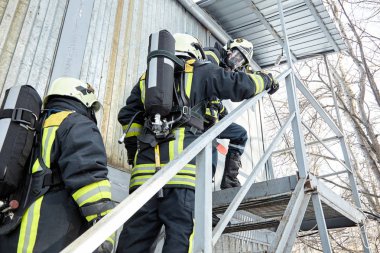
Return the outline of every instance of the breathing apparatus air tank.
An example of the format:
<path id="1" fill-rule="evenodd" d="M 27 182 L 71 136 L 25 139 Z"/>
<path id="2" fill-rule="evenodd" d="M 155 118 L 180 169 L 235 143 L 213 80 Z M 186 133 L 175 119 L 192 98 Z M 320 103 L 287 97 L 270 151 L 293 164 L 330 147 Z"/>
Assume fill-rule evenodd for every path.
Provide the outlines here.
<path id="1" fill-rule="evenodd" d="M 171 33 L 166 30 L 162 30 L 156 33 L 152 33 L 149 38 L 149 43 L 147 65 L 148 65 L 145 83 L 145 99 L 144 104 L 146 113 L 151 117 L 152 129 L 155 134 L 159 136 L 163 132 L 167 132 L 168 128 L 165 117 L 169 115 L 172 110 L 173 102 L 174 78 L 174 70 L 175 64 L 173 60 L 175 56 L 175 40 Z"/>

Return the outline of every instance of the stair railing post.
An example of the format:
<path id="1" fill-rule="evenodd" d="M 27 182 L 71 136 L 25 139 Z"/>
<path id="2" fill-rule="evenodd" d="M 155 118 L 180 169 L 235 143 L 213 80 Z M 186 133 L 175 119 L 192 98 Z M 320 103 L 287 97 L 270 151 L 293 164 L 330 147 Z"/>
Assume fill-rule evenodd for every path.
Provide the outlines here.
<path id="1" fill-rule="evenodd" d="M 196 253 L 202 252 L 203 253 L 211 253 L 212 251 L 212 182 L 211 173 L 212 169 L 211 165 L 212 149 L 211 141 L 196 157 L 196 165 L 197 169 L 196 174 L 195 207 L 194 239 L 193 244 L 194 242 L 193 252 Z"/>
<path id="2" fill-rule="evenodd" d="M 351 170 L 347 170 L 349 180 L 352 191 L 354 201 L 359 210 L 363 209 L 362 208 L 360 197 L 357 187 L 355 176 L 355 171 L 352 167 L 351 160 L 349 155 L 349 151 L 346 144 L 345 139 L 345 135 L 343 131 L 342 124 L 335 92 L 332 85 L 331 75 L 328 64 L 326 56 L 324 56 L 324 61 L 328 77 L 330 89 L 332 93 L 338 124 L 340 129 L 342 133 L 342 137 L 339 138 L 342 151 L 346 166 Z M 361 236 L 363 247 L 364 252 L 369 253 L 371 252 L 369 246 L 367 234 L 364 224 L 359 224 Z"/>
<path id="3" fill-rule="evenodd" d="M 313 206 L 317 222 L 319 235 L 320 235 L 322 246 L 323 252 L 329 253 L 332 252 L 330 241 L 328 235 L 327 228 L 324 215 L 322 206 L 318 193 L 314 193 L 313 192 L 312 197 Z"/>
<path id="4" fill-rule="evenodd" d="M 289 42 L 285 25 L 284 12 L 282 4 L 282 0 L 277 0 L 278 2 L 279 15 L 281 20 L 282 29 L 284 40 L 284 49 L 287 60 L 288 67 L 292 70 L 290 74 L 285 78 L 289 109 L 291 115 L 291 113 L 295 112 L 295 117 L 292 122 L 292 130 L 294 138 L 294 144 L 297 162 L 298 171 L 301 178 L 306 178 L 309 170 L 308 165 L 306 159 L 306 155 L 304 139 L 303 130 L 302 132 L 300 113 L 298 101 L 296 94 L 296 89 L 294 72 L 294 68 L 292 60 Z"/>

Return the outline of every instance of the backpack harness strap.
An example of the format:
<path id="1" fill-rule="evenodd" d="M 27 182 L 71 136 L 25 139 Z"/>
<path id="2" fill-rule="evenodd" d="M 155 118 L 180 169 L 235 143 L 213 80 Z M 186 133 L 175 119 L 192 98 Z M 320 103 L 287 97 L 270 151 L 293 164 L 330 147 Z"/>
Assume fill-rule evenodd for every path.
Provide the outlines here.
<path id="1" fill-rule="evenodd" d="M 32 111 L 22 108 L 17 108 L 13 109 L 6 109 L 0 110 L 0 119 L 9 118 L 10 118 L 12 122 L 18 123 L 29 130 L 34 130 L 37 122 L 37 117 Z"/>
<path id="2" fill-rule="evenodd" d="M 59 186 L 63 184 L 60 174 L 60 172 L 56 170 L 52 171 L 46 164 L 42 156 L 42 145 L 39 145 L 39 151 L 38 156 L 39 164 L 46 173 L 44 176 L 43 183 L 43 187 L 50 186 L 50 187 L 55 186 Z M 50 115 L 43 123 L 43 127 L 41 128 L 45 129 L 51 127 L 59 127 L 63 121 L 65 119 L 74 111 L 61 111 Z M 43 147 L 46 149 L 49 147 Z"/>

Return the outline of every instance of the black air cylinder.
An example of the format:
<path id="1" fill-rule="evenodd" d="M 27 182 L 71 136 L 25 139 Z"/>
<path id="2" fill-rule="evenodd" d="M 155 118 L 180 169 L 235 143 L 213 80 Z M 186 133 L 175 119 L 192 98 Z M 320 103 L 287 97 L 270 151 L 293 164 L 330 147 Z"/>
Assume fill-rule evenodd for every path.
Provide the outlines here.
<path id="1" fill-rule="evenodd" d="M 161 54 L 156 57 L 149 57 L 153 53 L 163 52 L 174 55 L 175 53 L 175 40 L 171 33 L 166 30 L 162 30 L 156 33 L 152 33 L 149 38 L 148 61 L 148 67 L 145 82 L 145 106 L 146 112 L 150 115 L 160 114 L 163 117 L 167 116 L 172 110 L 174 78 L 174 62 L 169 58 Z"/>

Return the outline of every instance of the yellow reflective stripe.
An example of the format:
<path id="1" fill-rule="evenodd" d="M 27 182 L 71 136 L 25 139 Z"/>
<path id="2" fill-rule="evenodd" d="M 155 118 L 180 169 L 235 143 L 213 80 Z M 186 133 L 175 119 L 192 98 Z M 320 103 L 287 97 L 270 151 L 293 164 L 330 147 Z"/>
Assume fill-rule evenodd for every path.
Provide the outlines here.
<path id="1" fill-rule="evenodd" d="M 53 127 L 45 128 L 43 132 L 43 146 L 42 151 L 43 149 L 42 155 L 43 153 L 42 157 L 47 167 L 50 168 L 50 157 L 53 144 L 54 140 L 55 140 L 56 132 L 58 128 L 56 125 L 55 127 Z"/>
<path id="2" fill-rule="evenodd" d="M 40 218 L 40 213 L 43 197 L 42 195 L 29 207 L 23 216 L 21 223 L 21 225 L 18 245 L 17 249 L 17 253 L 26 253 L 33 252 L 36 240 L 39 220 Z"/>
<path id="3" fill-rule="evenodd" d="M 185 81 L 186 79 L 185 86 L 185 92 L 187 97 L 190 98 L 191 90 L 193 75 L 193 73 L 186 73 L 185 76 Z"/>
<path id="4" fill-rule="evenodd" d="M 195 170 L 186 170 L 182 169 L 182 171 L 181 169 L 179 173 L 189 174 L 196 175 L 196 174 Z"/>
<path id="5" fill-rule="evenodd" d="M 178 128 L 174 130 L 175 139 L 169 142 L 169 160 L 172 160 L 182 153 L 184 144 L 184 136 L 185 128 Z"/>
<path id="6" fill-rule="evenodd" d="M 146 176 L 138 176 L 131 178 L 130 182 L 130 186 L 128 187 L 132 187 L 144 184 L 147 181 L 152 177 L 152 175 L 148 175 Z"/>
<path id="7" fill-rule="evenodd" d="M 141 164 L 135 165 L 134 169 L 135 168 L 149 168 L 153 167 L 154 169 L 155 165 L 154 163 L 149 163 L 151 164 Z M 196 167 L 196 165 L 192 164 L 187 164 L 183 167 L 186 168 L 195 169 Z M 162 163 L 160 164 L 162 168 L 164 166 L 167 164 L 165 163 Z"/>
<path id="8" fill-rule="evenodd" d="M 139 83 L 141 96 L 141 100 L 144 105 L 145 105 L 145 74 L 143 75 L 144 79 L 141 78 Z"/>
<path id="9" fill-rule="evenodd" d="M 39 159 L 36 159 L 36 160 L 33 165 L 32 169 L 32 173 L 35 173 L 39 171 L 41 171 L 44 169 L 40 166 Z"/>
<path id="10" fill-rule="evenodd" d="M 95 202 L 102 199 L 111 199 L 111 189 L 110 182 L 107 180 L 103 180 L 101 181 L 92 183 L 83 187 L 78 190 L 72 195 L 74 199 L 80 207 L 84 205 L 85 204 Z"/>
<path id="11" fill-rule="evenodd" d="M 47 118 L 44 122 L 43 128 L 45 128 L 53 126 L 59 126 L 63 121 L 66 117 L 72 113 L 74 112 L 72 111 L 62 111 L 53 114 Z"/>
<path id="12" fill-rule="evenodd" d="M 193 65 L 191 64 L 194 64 L 196 60 L 195 59 L 191 59 L 187 61 L 186 60 L 185 67 L 185 72 L 188 73 L 192 73 L 193 71 Z"/>
<path id="13" fill-rule="evenodd" d="M 193 229 L 191 234 L 189 238 L 189 246 L 188 253 L 192 253 L 193 251 L 193 243 L 194 239 L 195 223 L 195 219 L 193 219 Z"/>
<path id="14" fill-rule="evenodd" d="M 134 157 L 134 163 L 132 164 L 136 164 L 137 162 L 138 152 L 139 154 L 138 148 L 137 150 Z"/>
<path id="15" fill-rule="evenodd" d="M 135 128 L 136 129 L 141 129 L 142 127 L 142 125 L 137 123 L 132 123 L 131 128 L 130 126 L 130 130 Z M 125 125 L 124 126 L 123 124 L 122 129 L 125 130 L 128 128 L 129 124 Z"/>
<path id="16" fill-rule="evenodd" d="M 170 181 L 166 184 L 169 185 L 186 185 L 194 187 L 196 186 L 195 183 L 180 181 Z"/>
<path id="17" fill-rule="evenodd" d="M 211 56 L 217 63 L 219 66 L 220 61 L 216 54 L 214 52 L 210 51 L 205 51 L 205 54 Z"/>
<path id="18" fill-rule="evenodd" d="M 155 173 L 155 169 L 133 169 L 132 176 L 135 175 L 139 174 L 150 173 L 154 174 Z"/>
<path id="19" fill-rule="evenodd" d="M 115 244 L 116 234 L 116 232 L 115 232 L 109 236 L 106 240 L 107 241 L 111 242 L 113 246 Z"/>
<path id="20" fill-rule="evenodd" d="M 169 144 L 169 160 L 173 160 L 176 155 L 175 154 L 175 147 L 177 139 L 175 136 L 175 139 L 170 141 Z M 175 131 L 175 134 L 177 134 L 177 131 Z"/>
<path id="21" fill-rule="evenodd" d="M 137 123 L 132 123 L 132 124 L 128 131 L 125 135 L 126 139 L 128 137 L 136 136 L 139 136 L 141 134 L 142 130 L 142 125 Z M 129 125 L 127 124 L 122 126 L 124 132 L 128 127 Z"/>
<path id="22" fill-rule="evenodd" d="M 183 152 L 184 146 L 185 129 L 186 128 L 181 128 L 177 129 L 178 131 L 178 143 L 177 150 L 178 154 L 181 154 Z"/>
<path id="23" fill-rule="evenodd" d="M 187 186 L 195 187 L 196 185 L 195 186 L 195 181 L 194 179 L 194 183 L 183 181 L 170 181 L 166 184 L 169 185 L 189 185 Z M 131 180 L 131 183 L 129 187 L 131 188 L 135 186 L 139 186 L 143 185 L 147 180 L 148 182 L 148 179 L 144 180 Z"/>
<path id="24" fill-rule="evenodd" d="M 93 215 L 90 215 L 85 217 L 88 222 L 92 221 L 93 220 L 99 216 L 96 214 Z M 100 216 L 102 216 L 102 217 L 109 213 L 109 211 L 110 213 L 112 209 L 108 209 L 110 210 L 107 210 L 101 213 Z"/>
<path id="25" fill-rule="evenodd" d="M 195 180 L 196 170 L 195 165 L 191 165 L 191 168 L 190 166 L 180 170 L 178 173 L 189 174 L 191 175 L 176 175 L 166 184 L 173 185 L 173 184 L 180 185 L 187 185 L 195 187 Z M 130 187 L 141 185 L 150 179 L 153 175 L 143 175 L 139 176 L 138 173 L 133 172 L 132 175 L 130 182 Z M 144 164 L 144 166 L 150 166 L 151 170 L 149 171 L 153 171 L 155 172 L 154 164 Z M 161 164 L 162 168 L 165 164 Z"/>
<path id="26" fill-rule="evenodd" d="M 259 75 L 253 74 L 248 75 L 251 77 L 254 82 L 256 87 L 256 91 L 255 94 L 261 93 L 264 89 L 264 82 L 263 78 Z"/>

